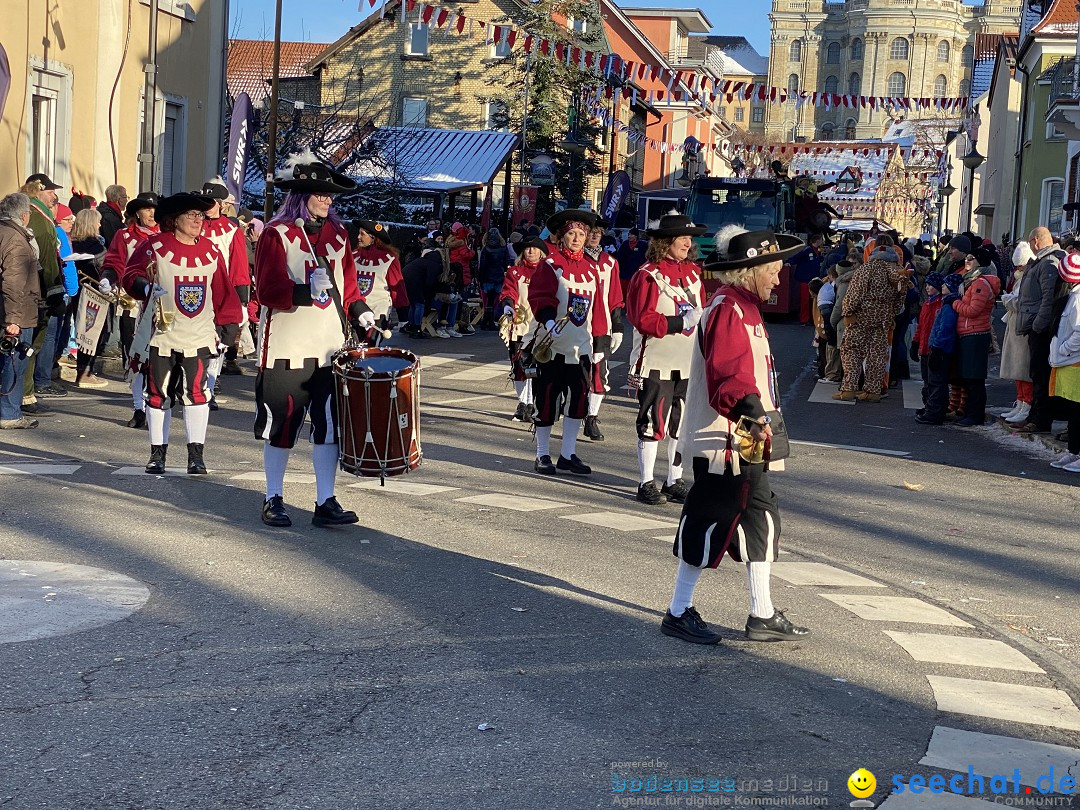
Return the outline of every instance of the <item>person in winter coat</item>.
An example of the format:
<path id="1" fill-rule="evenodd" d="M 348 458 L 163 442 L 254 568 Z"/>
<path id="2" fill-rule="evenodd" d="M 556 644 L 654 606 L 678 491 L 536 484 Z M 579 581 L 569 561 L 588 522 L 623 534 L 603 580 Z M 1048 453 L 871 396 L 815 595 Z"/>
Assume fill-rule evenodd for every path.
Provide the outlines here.
<path id="1" fill-rule="evenodd" d="M 915 421 L 921 424 L 940 425 L 944 423 L 950 397 L 950 381 L 957 340 L 956 327 L 958 316 L 952 305 L 959 297 L 962 280 L 961 274 L 950 274 L 944 277 L 941 289 L 942 298 L 933 321 L 928 342 L 929 350 L 926 366 L 927 389 L 925 407 L 916 412 Z"/>
<path id="2" fill-rule="evenodd" d="M 97 285 L 102 293 L 108 296 L 112 291 L 112 283 L 100 274 L 106 252 L 106 245 L 100 232 L 101 216 L 97 209 L 86 209 L 78 213 L 72 233 L 72 248 L 75 253 L 88 254 L 93 258 L 76 261 L 76 269 L 83 280 Z M 95 352 L 89 353 L 79 349 L 77 356 L 75 385 L 80 388 L 102 388 L 109 383 L 94 373 L 95 362 L 107 343 L 111 333 L 110 324 L 111 318 L 106 318 Z"/>
<path id="3" fill-rule="evenodd" d="M 424 338 L 429 337 L 422 327 L 423 319 L 427 312 L 429 305 L 433 300 L 435 286 L 441 275 L 448 270 L 449 261 L 446 249 L 430 247 L 424 250 L 420 257 L 405 265 L 402 274 L 409 300 L 409 323 L 406 333 L 415 338 Z"/>
<path id="4" fill-rule="evenodd" d="M 834 282 L 835 292 L 834 304 L 829 317 L 830 325 L 834 331 L 836 349 L 831 360 L 826 366 L 826 376 L 828 380 L 839 385 L 843 378 L 843 372 L 840 348 L 846 328 L 842 315 L 842 304 L 851 280 L 858 265 L 857 252 L 853 251 L 848 258 L 837 263 L 836 268 L 837 276 Z"/>
<path id="5" fill-rule="evenodd" d="M 0 198 L 0 314 L 5 337 L 17 338 L 23 343 L 30 343 L 39 317 L 39 306 L 42 300 L 37 243 L 30 230 L 31 204 L 29 197 L 21 192 Z M 22 411 L 27 358 L 24 353 L 17 352 L 10 356 L 0 355 L 0 391 L 8 392 L 0 397 L 0 429 L 32 429 L 38 427 L 38 420 L 25 417 Z"/>
<path id="6" fill-rule="evenodd" d="M 485 242 L 478 259 L 478 277 L 485 308 L 485 314 L 481 329 L 494 330 L 498 328 L 496 321 L 495 311 L 502 289 L 507 268 L 514 263 L 515 259 L 512 252 L 507 246 L 497 228 L 490 228 L 486 236 Z"/>
<path id="7" fill-rule="evenodd" d="M 962 298 L 951 303 L 958 316 L 957 375 L 966 398 L 965 415 L 956 422 L 956 426 L 976 426 L 985 423 L 986 393 L 985 383 L 991 342 L 991 318 L 1000 283 L 994 269 L 990 248 L 981 247 L 966 258 L 967 272 L 964 276 Z"/>
<path id="8" fill-rule="evenodd" d="M 1075 473 L 1080 473 L 1080 254 L 1073 253 L 1061 261 L 1059 272 L 1067 292 L 1067 297 L 1050 350 L 1049 361 L 1052 368 L 1049 390 L 1052 396 L 1058 397 L 1068 423 L 1068 446 L 1066 452 L 1051 462 L 1051 466 Z"/>
<path id="9" fill-rule="evenodd" d="M 1049 392 L 1049 349 L 1053 334 L 1052 312 L 1054 303 L 1061 293 L 1063 283 L 1058 272 L 1059 265 L 1065 254 L 1046 227 L 1038 227 L 1031 232 L 1028 241 L 1037 258 L 1021 280 L 1018 302 L 1017 334 L 1029 337 L 1029 371 L 1032 382 L 1032 403 L 1027 421 L 1016 429 L 1022 433 L 1047 433 L 1052 429 L 1053 415 Z"/>
<path id="10" fill-rule="evenodd" d="M 101 234 L 105 241 L 107 246 L 111 244 L 115 234 L 124 228 L 124 212 L 129 199 L 126 187 L 119 185 L 109 185 L 105 191 L 105 204 L 98 207 L 101 217 Z"/>
<path id="11" fill-rule="evenodd" d="M 472 282 L 472 267 L 476 252 L 472 246 L 472 234 L 468 227 L 456 222 L 452 227 L 450 235 L 445 239 L 445 246 L 449 252 L 449 261 L 459 263 L 462 267 L 463 275 L 459 282 L 463 288 L 469 286 Z"/>
<path id="12" fill-rule="evenodd" d="M 923 409 L 919 410 L 924 412 L 929 398 L 930 373 L 928 368 L 930 355 L 930 337 L 937 315 L 943 304 L 942 291 L 944 284 L 944 275 L 934 271 L 927 274 L 925 284 L 926 300 L 922 307 L 912 342 L 911 353 L 914 359 L 920 362 L 921 376 L 923 380 L 922 395 Z"/>
<path id="13" fill-rule="evenodd" d="M 628 231 L 626 240 L 618 247 L 615 253 L 615 258 L 619 266 L 620 279 L 626 285 L 636 272 L 646 260 L 647 242 L 640 239 L 640 233 L 637 228 L 633 228 Z"/>
<path id="14" fill-rule="evenodd" d="M 1032 386 L 1030 374 L 1030 355 L 1029 336 L 1019 334 L 1017 330 L 1019 289 L 1024 275 L 1036 257 L 1027 242 L 1019 242 L 1013 252 L 1010 263 L 1014 270 L 1001 300 L 1006 310 L 1003 320 L 1006 325 L 1002 344 L 999 373 L 1001 378 L 1015 381 L 1016 399 L 1012 408 L 1000 416 L 1007 424 L 1018 426 L 1028 422 L 1032 399 Z"/>

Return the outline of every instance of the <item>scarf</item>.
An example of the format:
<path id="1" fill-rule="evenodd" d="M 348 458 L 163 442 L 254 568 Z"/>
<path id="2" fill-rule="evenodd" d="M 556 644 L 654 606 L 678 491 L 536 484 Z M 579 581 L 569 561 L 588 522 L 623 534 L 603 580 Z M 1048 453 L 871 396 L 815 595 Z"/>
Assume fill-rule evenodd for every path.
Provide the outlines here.
<path id="1" fill-rule="evenodd" d="M 559 252 L 574 261 L 581 261 L 584 257 L 584 250 L 576 252 L 573 252 L 566 248 L 559 246 Z"/>

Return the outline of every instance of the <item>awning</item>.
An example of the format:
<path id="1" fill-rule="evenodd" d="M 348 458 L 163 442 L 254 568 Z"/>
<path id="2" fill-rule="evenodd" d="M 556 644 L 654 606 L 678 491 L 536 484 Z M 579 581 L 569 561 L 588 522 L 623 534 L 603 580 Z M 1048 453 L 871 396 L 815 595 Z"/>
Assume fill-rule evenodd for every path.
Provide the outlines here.
<path id="1" fill-rule="evenodd" d="M 994 214 L 995 206 L 994 204 L 982 204 L 976 208 L 974 214 L 977 216 L 991 216 Z"/>
<path id="2" fill-rule="evenodd" d="M 350 172 L 351 177 L 361 183 L 367 180 L 393 181 L 402 190 L 420 194 L 456 193 L 482 189 L 493 181 L 517 147 L 519 136 L 515 133 L 495 131 L 473 131 L 419 128 L 415 127 L 382 127 L 375 132 L 372 139 L 376 154 L 384 158 L 359 166 Z M 383 166 L 384 162 L 393 166 L 392 172 Z"/>

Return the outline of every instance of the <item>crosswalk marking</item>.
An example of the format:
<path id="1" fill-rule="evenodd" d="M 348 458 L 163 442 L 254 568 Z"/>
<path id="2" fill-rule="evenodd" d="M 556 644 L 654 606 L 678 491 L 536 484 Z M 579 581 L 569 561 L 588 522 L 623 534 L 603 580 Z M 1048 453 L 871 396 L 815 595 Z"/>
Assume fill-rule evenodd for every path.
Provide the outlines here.
<path id="1" fill-rule="evenodd" d="M 571 504 L 544 499 L 527 497 L 515 495 L 496 493 L 487 494 L 454 499 L 458 502 L 473 504 L 481 506 L 487 506 L 514 511 L 528 512 L 567 507 Z"/>
<path id="2" fill-rule="evenodd" d="M 78 471 L 82 465 L 75 464 L 71 465 L 43 463 L 11 463 L 9 464 L 0 464 L 0 475 L 71 475 Z"/>
<path id="3" fill-rule="evenodd" d="M 561 518 L 589 525 L 604 527 L 624 531 L 653 530 L 678 526 L 678 519 L 662 520 L 642 517 L 634 514 L 614 512 L 597 512 L 584 514 L 560 516 Z"/>
<path id="4" fill-rule="evenodd" d="M 473 381 L 483 381 L 507 375 L 510 369 L 509 360 L 476 365 L 458 372 L 447 375 L 440 379 L 444 380 Z"/>
<path id="5" fill-rule="evenodd" d="M 823 593 L 820 596 L 848 610 L 863 619 L 872 621 L 901 622 L 961 627 L 972 626 L 942 609 L 915 598 L 894 596 Z"/>
<path id="6" fill-rule="evenodd" d="M 1066 692 L 1056 689 L 961 678 L 927 675 L 928 680 L 934 692 L 939 711 L 955 713 L 1076 731 L 1080 729 L 1080 712 Z"/>
<path id="7" fill-rule="evenodd" d="M 468 359 L 475 355 L 470 354 L 439 353 L 420 357 L 420 363 L 421 371 L 423 371 L 447 364 Z"/>
<path id="8" fill-rule="evenodd" d="M 1050 773 L 1050 768 L 1057 774 L 1067 774 L 1080 759 L 1080 750 L 1066 746 L 938 726 L 934 730 L 926 754 L 918 764 L 966 773 L 969 767 L 978 775 L 1011 774 L 1018 769 L 1021 775 L 1020 783 L 1034 787 L 1039 776 Z"/>
<path id="9" fill-rule="evenodd" d="M 881 455 L 897 457 L 909 457 L 911 452 L 868 447 L 856 446 L 841 444 L 796 440 L 791 440 L 790 444 L 794 446 L 801 446 L 816 447 L 828 449 L 837 449 Z"/>
<path id="10" fill-rule="evenodd" d="M 925 633 L 913 633 L 885 630 L 886 634 L 906 651 L 915 661 L 1012 670 L 1037 673 L 1043 673 L 1042 669 L 1019 651 L 998 640 Z"/>
<path id="11" fill-rule="evenodd" d="M 316 483 L 314 474 L 292 473 L 285 473 L 283 483 L 303 484 L 308 485 Z M 254 481 L 265 481 L 265 473 L 254 471 L 231 476 L 229 480 Z"/>
<path id="12" fill-rule="evenodd" d="M 385 479 L 385 486 L 382 486 L 379 478 L 366 479 L 357 483 L 349 484 L 347 488 L 369 490 L 394 494 L 422 496 L 457 490 L 459 487 L 428 484 L 403 480 L 398 477 Z"/>
<path id="13" fill-rule="evenodd" d="M 817 382 L 808 400 L 809 402 L 818 403 L 822 403 L 852 406 L 856 405 L 855 400 L 835 400 L 831 397 L 840 389 L 836 384 Z"/>
<path id="14" fill-rule="evenodd" d="M 148 475 L 143 467 L 133 466 L 118 468 L 111 473 L 114 475 L 152 477 L 161 477 L 157 476 Z M 164 473 L 164 477 L 178 477 L 196 479 L 202 479 L 205 477 L 200 475 L 190 476 L 187 474 L 185 469 L 171 468 L 167 468 Z M 211 474 L 218 472 L 212 469 L 208 471 Z"/>
<path id="15" fill-rule="evenodd" d="M 774 575 L 794 585 L 801 586 L 831 586 L 884 587 L 885 585 L 823 563 L 790 561 L 774 563 L 772 569 Z"/>

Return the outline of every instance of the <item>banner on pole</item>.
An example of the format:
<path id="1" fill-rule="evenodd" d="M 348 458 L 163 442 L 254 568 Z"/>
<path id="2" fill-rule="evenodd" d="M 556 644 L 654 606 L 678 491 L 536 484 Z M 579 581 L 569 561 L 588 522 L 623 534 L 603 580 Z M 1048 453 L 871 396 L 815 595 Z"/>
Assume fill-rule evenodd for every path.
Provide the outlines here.
<path id="1" fill-rule="evenodd" d="M 88 354 L 96 354 L 98 344 L 103 329 L 109 318 L 109 309 L 111 300 L 87 285 L 82 285 L 76 313 L 75 329 L 75 338 L 79 349 Z"/>
<path id="2" fill-rule="evenodd" d="M 254 112 L 250 97 L 246 92 L 239 94 L 234 101 L 230 127 L 230 139 L 226 165 L 227 169 L 225 178 L 227 187 L 239 206 L 242 200 L 242 193 L 246 175 L 246 170 L 254 124 Z"/>

